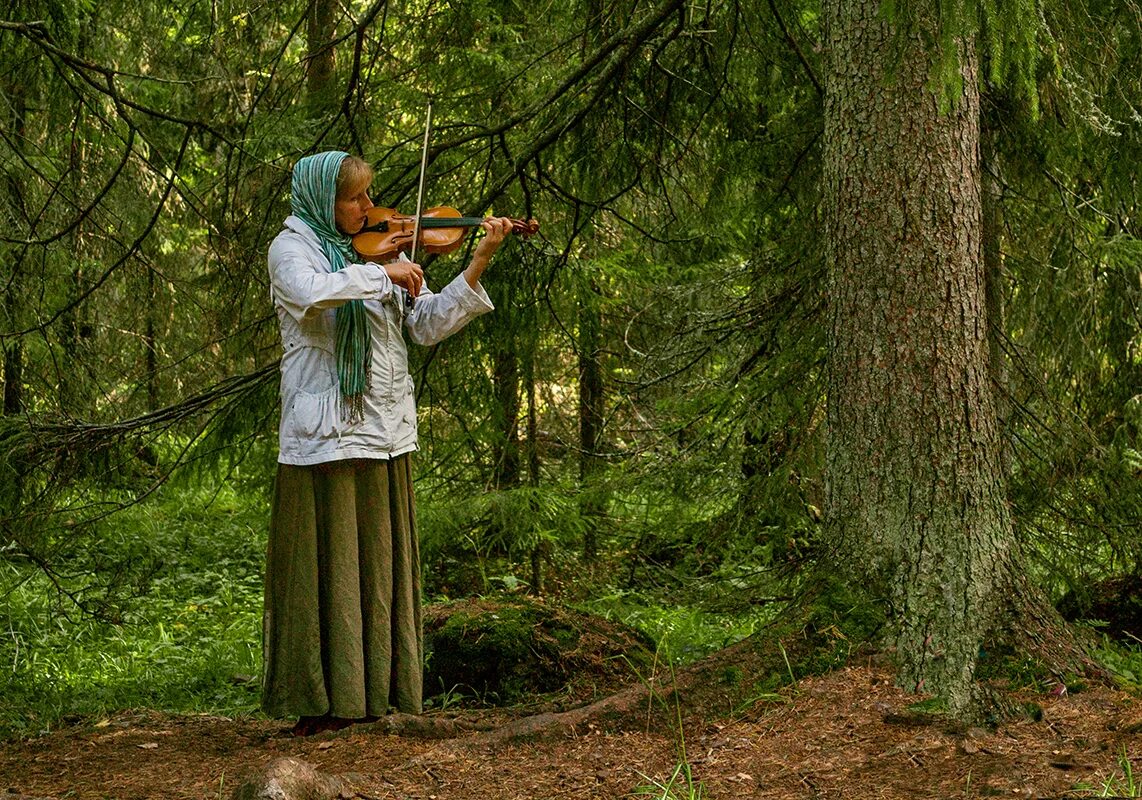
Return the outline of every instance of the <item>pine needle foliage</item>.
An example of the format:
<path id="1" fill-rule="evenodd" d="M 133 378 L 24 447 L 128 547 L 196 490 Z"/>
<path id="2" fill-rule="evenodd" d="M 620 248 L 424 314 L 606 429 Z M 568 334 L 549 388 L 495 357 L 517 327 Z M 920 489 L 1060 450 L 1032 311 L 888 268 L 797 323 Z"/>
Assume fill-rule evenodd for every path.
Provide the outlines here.
<path id="1" fill-rule="evenodd" d="M 1045 0 L 1014 0 L 1002 3 L 992 0 L 884 0 L 881 6 L 883 17 L 892 24 L 898 42 L 919 35 L 937 56 L 931 78 L 932 89 L 944 105 L 953 104 L 962 93 L 964 77 L 961 68 L 962 47 L 980 47 L 985 67 L 985 78 L 991 85 L 1010 87 L 1013 93 L 1027 103 L 1031 117 L 1037 117 L 1040 69 L 1057 70 L 1056 43 L 1046 20 Z"/>
<path id="2" fill-rule="evenodd" d="M 328 97 L 308 102 L 307 3 L 252 4 L 46 3 L 24 0 L 0 23 L 0 88 L 8 114 L 1 129 L 0 339 L 23 404 L 0 420 L 1 536 L 7 562 L 60 572 L 77 555 L 104 575 L 73 576 L 81 585 L 134 591 L 155 573 L 150 557 L 100 559 L 99 527 L 106 515 L 152 497 L 164 481 L 222 474 L 260 499 L 272 481 L 277 416 L 275 370 L 279 347 L 264 266 L 265 249 L 288 210 L 289 168 L 299 155 L 336 146 L 359 153 L 375 165 L 377 199 L 400 208 L 414 197 L 425 103 L 431 98 L 437 120 L 427 171 L 432 201 L 478 212 L 541 217 L 540 239 L 504 249 L 485 280 L 498 308 L 452 341 L 412 353 L 424 447 L 416 460 L 427 555 L 439 568 L 439 592 L 530 582 L 529 559 L 547 559 L 547 572 L 577 573 L 587 532 L 599 533 L 607 575 L 579 592 L 702 599 L 721 612 L 784 594 L 814 550 L 821 506 L 826 292 L 819 220 L 822 118 L 819 9 L 801 0 L 746 0 L 710 5 L 622 0 L 549 6 L 543 25 L 530 24 L 510 2 L 338 5 Z M 983 49 L 986 116 L 1000 158 L 1005 352 L 1011 367 L 1012 496 L 1023 538 L 1038 555 L 1037 575 L 1059 590 L 1100 570 L 1136 568 L 1139 289 L 1136 168 L 1141 161 L 1139 28 L 1135 3 L 940 0 L 935 6 L 894 0 L 881 6 L 901 36 L 924 35 L 939 56 L 931 85 L 945 98 L 955 98 L 962 46 Z M 602 376 L 597 442 L 581 442 L 580 374 L 590 366 Z M 426 262 L 432 287 L 444 286 L 464 263 L 462 256 Z M 919 29 L 931 10 L 940 24 Z M 597 471 L 583 478 L 584 454 Z"/>

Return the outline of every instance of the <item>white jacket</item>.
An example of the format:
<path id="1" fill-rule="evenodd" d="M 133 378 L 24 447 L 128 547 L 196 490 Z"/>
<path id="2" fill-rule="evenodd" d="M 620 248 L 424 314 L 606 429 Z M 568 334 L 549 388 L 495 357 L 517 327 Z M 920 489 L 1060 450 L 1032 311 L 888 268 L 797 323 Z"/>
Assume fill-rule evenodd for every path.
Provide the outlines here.
<path id="1" fill-rule="evenodd" d="M 461 273 L 438 294 L 422 287 L 410 314 L 406 306 L 406 290 L 394 285 L 383 268 L 375 263 L 353 263 L 333 273 L 314 232 L 300 218 L 290 215 L 269 249 L 268 260 L 272 298 L 280 324 L 282 346 L 280 398 L 279 463 L 306 465 L 353 458 L 387 459 L 417 449 L 417 426 L 413 387 L 401 325 L 407 326 L 411 340 L 429 346 L 460 330 L 472 319 L 494 308 L 482 286 L 473 291 Z M 365 396 L 364 419 L 350 424 L 342 415 L 335 355 L 335 308 L 354 298 L 364 300 L 372 342 L 371 389 Z"/>

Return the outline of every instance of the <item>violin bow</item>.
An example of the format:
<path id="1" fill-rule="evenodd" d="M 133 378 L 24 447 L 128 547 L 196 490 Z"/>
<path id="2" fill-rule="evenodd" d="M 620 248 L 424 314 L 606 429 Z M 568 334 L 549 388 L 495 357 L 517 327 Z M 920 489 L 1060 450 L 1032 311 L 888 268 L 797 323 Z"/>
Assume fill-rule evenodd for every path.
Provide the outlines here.
<path id="1" fill-rule="evenodd" d="M 411 261 L 416 262 L 416 250 L 418 242 L 420 228 L 428 149 L 432 115 L 432 102 L 428 101 L 426 119 L 418 186 L 418 191 L 416 204 L 414 230 L 411 251 Z"/>

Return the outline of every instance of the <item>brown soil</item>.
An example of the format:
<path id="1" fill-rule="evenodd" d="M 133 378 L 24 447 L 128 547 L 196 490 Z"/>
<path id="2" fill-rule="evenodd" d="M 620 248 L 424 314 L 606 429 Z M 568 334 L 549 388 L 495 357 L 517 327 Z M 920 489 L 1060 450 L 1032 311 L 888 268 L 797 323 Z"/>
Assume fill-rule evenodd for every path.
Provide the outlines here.
<path id="1" fill-rule="evenodd" d="M 1059 697 L 1016 693 L 1011 700 L 1041 707 L 1041 718 L 1013 718 L 994 729 L 958 729 L 907 713 L 915 697 L 896 688 L 884 667 L 850 666 L 800 683 L 728 717 L 724 710 L 683 708 L 686 758 L 706 798 L 778 798 L 1057 797 L 1098 796 L 1109 779 L 1122 776 L 1120 760 L 1125 752 L 1136 776 L 1142 776 L 1142 699 L 1112 689 L 1098 688 Z M 284 755 L 301 759 L 321 771 L 346 777 L 361 798 L 445 800 L 449 798 L 622 798 L 669 779 L 682 759 L 678 730 L 633 726 L 610 732 L 585 721 L 569 736 L 560 733 L 527 741 L 507 740 L 485 731 L 444 740 L 383 733 L 384 726 L 356 727 L 307 739 L 289 738 L 283 721 L 141 712 L 125 714 L 31 739 L 0 744 L 0 790 L 35 798 L 229 798 L 238 781 Z M 503 712 L 465 712 L 449 716 L 485 727 L 509 721 Z M 680 785 L 675 797 L 690 797 Z M 649 796 L 663 798 L 662 788 Z"/>

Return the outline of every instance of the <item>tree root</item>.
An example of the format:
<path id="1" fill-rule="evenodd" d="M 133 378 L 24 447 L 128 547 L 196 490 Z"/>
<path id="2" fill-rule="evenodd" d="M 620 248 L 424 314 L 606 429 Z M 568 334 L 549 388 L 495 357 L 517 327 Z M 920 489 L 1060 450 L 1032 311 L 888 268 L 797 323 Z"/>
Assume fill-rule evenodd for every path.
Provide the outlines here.
<path id="1" fill-rule="evenodd" d="M 493 730 L 496 726 L 492 723 L 469 721 L 460 719 L 428 716 L 403 713 L 392 713 L 373 722 L 357 724 L 336 733 L 340 737 L 364 731 L 412 738 L 445 740 L 458 738 L 477 732 Z"/>
<path id="2" fill-rule="evenodd" d="M 687 706 L 709 708 L 707 703 L 695 701 L 694 695 L 711 690 L 720 694 L 726 693 L 715 676 L 725 670 L 727 664 L 744 660 L 758 661 L 758 657 L 749 639 L 716 653 L 679 671 L 649 676 L 639 682 L 590 704 L 562 712 L 544 712 L 520 718 L 501 725 L 463 732 L 456 728 L 457 735 L 444 742 L 410 761 L 408 766 L 435 762 L 464 750 L 501 746 L 521 742 L 539 742 L 584 735 L 588 733 L 611 733 L 624 730 L 671 731 L 679 725 L 679 716 Z M 680 700 L 685 693 L 687 702 Z"/>
<path id="3" fill-rule="evenodd" d="M 434 754 L 527 741 L 544 741 L 593 733 L 608 733 L 626 730 L 667 731 L 676 728 L 685 708 L 732 709 L 749 689 L 745 685 L 735 688 L 726 676 L 731 673 L 762 679 L 773 674 L 785 675 L 791 673 L 790 658 L 795 665 L 823 646 L 803 607 L 793 612 L 794 623 L 765 630 L 677 671 L 658 669 L 626 688 L 587 705 L 561 712 L 543 712 L 501 723 L 401 714 L 390 715 L 371 725 L 354 727 L 385 734 L 444 740 Z M 1011 595 L 1007 619 L 1019 620 L 1005 631 L 1006 644 L 1060 675 L 1077 674 L 1101 682 L 1109 680 L 1106 671 L 1092 659 L 1083 634 L 1062 621 L 1045 599 L 1021 585 Z"/>

